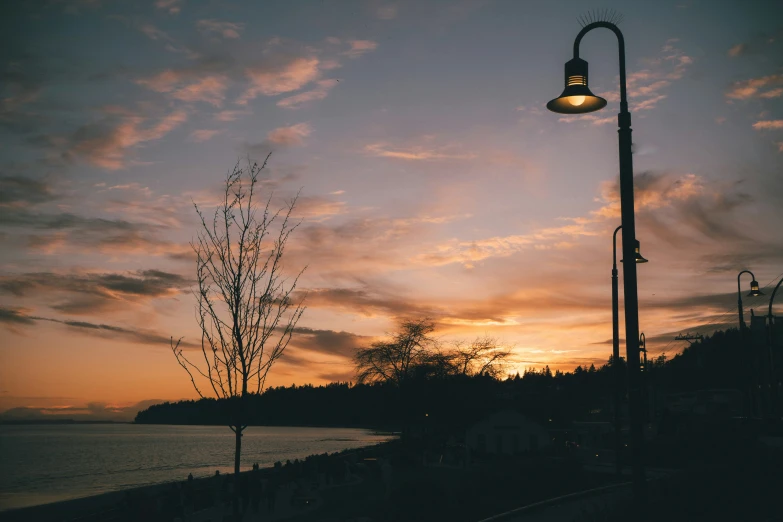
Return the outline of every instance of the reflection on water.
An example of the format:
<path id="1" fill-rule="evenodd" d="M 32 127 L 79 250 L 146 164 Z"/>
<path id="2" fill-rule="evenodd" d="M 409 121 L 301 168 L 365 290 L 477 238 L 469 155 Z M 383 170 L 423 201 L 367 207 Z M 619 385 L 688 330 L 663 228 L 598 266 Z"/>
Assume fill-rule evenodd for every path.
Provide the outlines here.
<path id="1" fill-rule="evenodd" d="M 0 426 L 0 510 L 92 495 L 109 491 L 175 480 L 184 480 L 190 472 L 196 477 L 212 475 L 218 468 L 222 473 L 233 472 L 234 434 L 227 427 L 209 426 L 168 426 L 108 424 L 104 425 L 56 425 Z M 389 435 L 378 435 L 366 430 L 337 428 L 250 427 L 245 430 L 242 445 L 242 469 L 249 469 L 257 461 L 262 467 L 270 466 L 275 462 L 304 457 L 308 455 L 364 446 L 391 439 Z"/>

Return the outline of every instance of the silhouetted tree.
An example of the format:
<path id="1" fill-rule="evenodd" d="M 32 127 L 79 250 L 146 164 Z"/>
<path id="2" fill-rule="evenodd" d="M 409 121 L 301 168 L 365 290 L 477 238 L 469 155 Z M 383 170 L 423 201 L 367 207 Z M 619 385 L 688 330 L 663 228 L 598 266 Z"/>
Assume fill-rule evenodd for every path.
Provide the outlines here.
<path id="1" fill-rule="evenodd" d="M 489 336 L 477 338 L 469 344 L 462 341 L 455 342 L 452 350 L 446 353 L 446 357 L 450 363 L 452 369 L 451 373 L 468 376 L 481 375 L 488 375 L 496 378 L 501 375 L 506 366 L 506 361 L 511 355 L 511 351 L 500 347 L 497 339 Z"/>
<path id="2" fill-rule="evenodd" d="M 434 341 L 429 335 L 434 329 L 434 323 L 426 318 L 413 320 L 404 320 L 400 323 L 398 332 L 393 335 L 391 341 L 379 341 L 374 343 L 369 347 L 360 349 L 355 356 L 358 383 L 387 382 L 401 388 L 413 374 L 414 368 L 427 363 L 431 355 L 428 351 L 434 346 Z"/>
<path id="3" fill-rule="evenodd" d="M 255 163 L 241 169 L 238 163 L 227 176 L 222 201 L 209 222 L 198 206 L 193 203 L 202 224 L 197 239 L 191 245 L 197 257 L 197 308 L 197 317 L 202 334 L 201 345 L 204 362 L 197 364 L 180 349 L 180 340 L 170 342 L 177 361 L 188 374 L 198 395 L 205 397 L 197 381 L 206 381 L 217 398 L 228 399 L 231 406 L 229 426 L 235 434 L 235 494 L 239 494 L 239 477 L 242 433 L 246 426 L 246 399 L 251 390 L 260 394 L 272 365 L 282 356 L 305 309 L 302 302 L 294 303 L 291 297 L 302 271 L 289 283 L 283 273 L 282 259 L 288 239 L 299 223 L 291 224 L 291 215 L 296 203 L 296 197 L 278 211 L 270 210 L 271 197 L 259 206 L 257 192 L 259 175 L 266 165 L 267 158 L 260 167 Z M 234 506 L 235 518 L 238 514 L 238 496 Z"/>

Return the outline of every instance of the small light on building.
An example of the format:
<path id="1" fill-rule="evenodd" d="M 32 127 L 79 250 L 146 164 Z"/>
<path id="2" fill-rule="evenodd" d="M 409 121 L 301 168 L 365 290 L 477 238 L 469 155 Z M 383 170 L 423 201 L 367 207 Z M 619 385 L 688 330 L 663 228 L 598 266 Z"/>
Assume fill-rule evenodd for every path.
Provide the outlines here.
<path id="1" fill-rule="evenodd" d="M 425 417 L 428 417 L 430 415 L 427 413 L 425 413 Z"/>

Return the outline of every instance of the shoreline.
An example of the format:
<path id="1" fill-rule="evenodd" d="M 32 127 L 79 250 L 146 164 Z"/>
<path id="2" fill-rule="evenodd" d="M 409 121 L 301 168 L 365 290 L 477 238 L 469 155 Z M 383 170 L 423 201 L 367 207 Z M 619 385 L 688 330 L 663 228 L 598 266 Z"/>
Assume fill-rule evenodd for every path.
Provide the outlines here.
<path id="1" fill-rule="evenodd" d="M 110 491 L 82 497 L 51 502 L 30 506 L 0 510 L 0 517 L 5 522 L 20 522 L 32 520 L 43 522 L 69 520 L 73 518 L 86 516 L 116 508 L 120 504 L 130 495 L 139 495 L 156 498 L 170 490 L 173 485 L 187 483 L 187 475 L 180 480 L 161 482 Z M 360 457 L 364 454 L 381 452 L 395 444 L 397 439 L 328 454 L 330 458 L 349 458 L 353 456 Z M 194 486 L 203 488 L 211 484 L 214 479 L 214 475 L 194 477 L 193 482 Z M 262 478 L 267 478 L 275 472 L 275 466 L 258 468 L 259 473 Z M 240 476 L 248 475 L 252 469 L 240 470 Z M 220 477 L 233 477 L 234 473 L 224 473 Z M 297 460 L 301 462 L 315 455 L 309 455 Z"/>

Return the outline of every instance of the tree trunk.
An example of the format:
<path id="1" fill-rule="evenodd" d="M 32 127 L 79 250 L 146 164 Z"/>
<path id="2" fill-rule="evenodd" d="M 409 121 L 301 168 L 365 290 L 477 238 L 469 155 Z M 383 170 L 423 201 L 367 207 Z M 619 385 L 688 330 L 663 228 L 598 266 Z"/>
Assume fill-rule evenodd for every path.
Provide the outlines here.
<path id="1" fill-rule="evenodd" d="M 235 521 L 241 520 L 240 510 L 241 500 L 240 496 L 241 492 L 240 487 L 240 462 L 242 435 L 242 425 L 235 425 L 235 451 L 234 474 L 233 516 Z"/>

